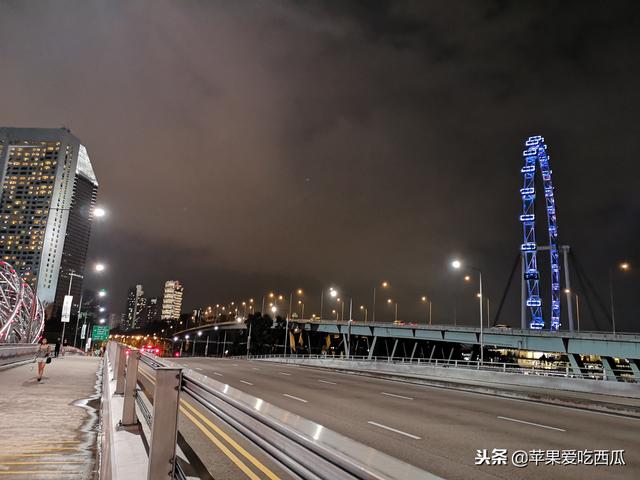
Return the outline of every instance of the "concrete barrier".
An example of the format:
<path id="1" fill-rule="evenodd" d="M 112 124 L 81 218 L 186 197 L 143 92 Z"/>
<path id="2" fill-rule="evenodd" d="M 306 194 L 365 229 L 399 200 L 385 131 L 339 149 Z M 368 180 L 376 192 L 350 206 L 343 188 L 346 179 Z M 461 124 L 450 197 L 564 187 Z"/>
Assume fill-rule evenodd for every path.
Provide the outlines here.
<path id="1" fill-rule="evenodd" d="M 38 346 L 34 344 L 0 344 L 0 367 L 5 367 L 14 366 L 32 360 L 35 356 Z"/>
<path id="2" fill-rule="evenodd" d="M 392 375 L 401 375 L 424 379 L 435 379 L 449 382 L 500 385 L 508 386 L 532 387 L 569 392 L 576 392 L 633 398 L 640 399 L 640 385 L 633 383 L 612 382 L 599 380 L 533 375 L 526 375 L 519 373 L 498 372 L 441 366 L 346 360 L 335 359 L 279 358 L 267 358 L 262 361 L 277 361 L 312 366 L 372 373 L 382 373 Z"/>

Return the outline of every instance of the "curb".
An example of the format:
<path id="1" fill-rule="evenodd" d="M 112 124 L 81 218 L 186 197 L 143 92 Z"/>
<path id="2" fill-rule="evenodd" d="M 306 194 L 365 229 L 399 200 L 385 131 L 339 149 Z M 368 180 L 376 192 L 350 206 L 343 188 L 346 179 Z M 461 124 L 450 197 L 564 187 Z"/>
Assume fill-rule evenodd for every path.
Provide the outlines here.
<path id="1" fill-rule="evenodd" d="M 0 371 L 6 370 L 7 369 L 24 365 L 34 362 L 32 357 L 31 359 L 18 361 L 5 364 L 0 366 Z"/>

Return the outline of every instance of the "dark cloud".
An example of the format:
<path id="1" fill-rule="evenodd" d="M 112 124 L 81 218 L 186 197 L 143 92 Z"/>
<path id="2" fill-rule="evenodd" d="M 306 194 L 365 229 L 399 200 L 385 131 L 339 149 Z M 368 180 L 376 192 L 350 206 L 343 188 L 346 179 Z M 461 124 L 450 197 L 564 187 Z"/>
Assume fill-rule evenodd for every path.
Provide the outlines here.
<path id="1" fill-rule="evenodd" d="M 336 283 L 353 292 L 359 302 L 368 302 L 373 283 L 384 278 L 394 283 L 403 316 L 418 315 L 417 296 L 432 294 L 437 321 L 451 320 L 454 289 L 462 321 L 473 321 L 473 289 L 458 285 L 445 264 L 452 254 L 461 254 L 485 270 L 491 303 L 497 304 L 521 240 L 518 219 L 522 140 L 539 132 L 548 139 L 557 190 L 560 239 L 576 248 L 590 276 L 606 298 L 607 269 L 620 258 L 638 258 L 638 170 L 634 140 L 638 137 L 639 17 L 635 2 L 392 2 L 128 2 L 73 1 L 0 1 L 0 55 L 2 59 L 0 123 L 6 125 L 68 126 L 86 143 L 101 184 L 100 199 L 111 211 L 109 219 L 95 228 L 91 256 L 109 260 L 113 310 L 123 310 L 126 287 L 138 281 L 159 294 L 163 280 L 176 277 L 184 281 L 188 307 L 255 295 L 276 287 L 284 292 L 300 284 L 318 297 L 321 286 Z M 631 298 L 636 279 L 619 279 L 621 319 L 628 322 L 640 313 Z M 504 321 L 517 323 L 517 289 L 515 285 Z"/>

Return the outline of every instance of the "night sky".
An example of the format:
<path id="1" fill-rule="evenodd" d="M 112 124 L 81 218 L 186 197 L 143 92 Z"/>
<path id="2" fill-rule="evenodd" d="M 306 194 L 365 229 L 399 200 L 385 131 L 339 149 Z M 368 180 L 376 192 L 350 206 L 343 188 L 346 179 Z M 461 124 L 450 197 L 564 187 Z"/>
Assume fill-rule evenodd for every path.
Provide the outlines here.
<path id="1" fill-rule="evenodd" d="M 89 259 L 107 262 L 109 271 L 101 278 L 87 276 L 87 286 L 109 288 L 111 312 L 124 312 L 127 287 L 141 282 L 148 294 L 159 295 L 165 279 L 180 279 L 185 287 L 185 308 L 237 300 L 275 290 L 284 294 L 299 286 L 307 291 L 307 313 L 318 313 L 320 290 L 333 285 L 354 295 L 355 304 L 371 303 L 371 288 L 386 279 L 393 288 L 378 298 L 397 298 L 402 320 L 424 322 L 425 314 L 417 299 L 425 293 L 433 299 L 434 322 L 452 322 L 455 303 L 458 323 L 477 323 L 475 288 L 449 269 L 449 261 L 456 254 L 483 270 L 488 296 L 495 311 L 522 239 L 519 215 L 523 141 L 530 135 L 545 135 L 554 172 L 560 243 L 570 244 L 606 307 L 609 303 L 608 270 L 624 259 L 637 268 L 614 276 L 618 330 L 638 330 L 640 311 L 635 295 L 640 284 L 639 213 L 640 10 L 637 2 L 539 1 L 338 1 L 42 1 L 0 0 L 0 124 L 7 126 L 68 127 L 86 144 L 100 183 L 99 200 L 110 213 L 94 230 Z M 519 324 L 519 282 L 515 282 L 499 323 Z M 593 297 L 579 287 L 583 330 L 597 327 L 582 297 Z M 391 309 L 379 303 L 378 319 L 392 320 Z M 600 313 L 599 326 L 606 329 L 607 319 Z"/>

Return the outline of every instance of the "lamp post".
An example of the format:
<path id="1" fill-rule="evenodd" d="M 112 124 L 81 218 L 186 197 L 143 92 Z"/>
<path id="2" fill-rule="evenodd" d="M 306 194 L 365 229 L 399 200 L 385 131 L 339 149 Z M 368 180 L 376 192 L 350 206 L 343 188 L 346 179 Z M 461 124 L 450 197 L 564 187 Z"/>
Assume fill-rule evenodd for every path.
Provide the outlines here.
<path id="1" fill-rule="evenodd" d="M 375 322 L 376 304 L 376 288 L 374 285 L 373 291 L 373 295 L 372 314 L 372 320 L 373 324 Z M 389 287 L 389 283 L 385 281 L 384 281 L 379 285 L 384 289 L 385 289 Z"/>
<path id="2" fill-rule="evenodd" d="M 611 309 L 612 327 L 612 331 L 614 335 L 616 333 L 615 312 L 614 306 L 613 277 L 613 270 L 611 267 L 609 270 L 609 285 L 610 297 Z M 627 262 L 623 262 L 618 265 L 618 270 L 625 272 L 629 271 L 631 265 Z"/>
<path id="3" fill-rule="evenodd" d="M 393 304 L 395 308 L 394 320 L 394 324 L 398 322 L 398 303 L 390 298 L 387 300 L 387 304 L 391 305 Z"/>
<path id="4" fill-rule="evenodd" d="M 483 341 L 483 294 L 482 273 L 480 269 L 474 267 L 468 266 L 467 268 L 474 271 L 478 273 L 479 277 L 479 301 L 480 323 L 480 365 L 483 365 L 484 356 L 483 351 L 484 344 Z M 455 260 L 450 264 L 454 269 L 459 270 L 462 268 L 462 262 L 459 260 Z"/>
<path id="5" fill-rule="evenodd" d="M 304 320 L 304 315 L 305 303 L 300 300 L 298 300 L 298 305 L 302 306 L 301 307 L 301 320 Z"/>
<path id="6" fill-rule="evenodd" d="M 367 323 L 368 309 L 363 305 L 359 306 L 360 310 L 364 312 L 364 321 L 365 325 Z"/>
<path id="7" fill-rule="evenodd" d="M 70 277 L 67 296 L 71 296 L 71 289 L 74 277 L 77 277 L 83 279 L 83 275 L 75 274 L 74 270 L 69 272 L 69 277 Z M 62 345 L 64 345 L 65 335 L 66 323 L 68 322 L 63 322 L 63 327 L 61 339 Z M 64 350 L 63 352 L 63 357 L 64 355 Z"/>
<path id="8" fill-rule="evenodd" d="M 422 296 L 421 298 L 421 302 L 422 302 L 426 305 L 427 309 L 427 316 L 428 324 L 432 326 L 432 303 L 430 299 L 426 296 Z"/>
<path id="9" fill-rule="evenodd" d="M 567 287 L 564 291 L 567 296 L 567 302 L 572 302 L 572 295 L 575 297 L 576 307 L 577 330 L 579 333 L 580 329 L 580 317 L 579 302 L 579 298 L 578 294 L 573 292 L 568 288 Z"/>
<path id="10" fill-rule="evenodd" d="M 294 292 L 290 292 L 289 303 L 289 309 L 287 315 L 287 317 L 291 317 L 293 306 L 293 302 Z M 303 291 L 301 288 L 297 288 L 299 289 L 296 289 L 295 294 L 299 297 L 303 295 Z"/>
<path id="11" fill-rule="evenodd" d="M 353 299 L 351 295 L 347 295 L 349 298 L 349 312 L 348 329 L 347 344 L 346 348 L 347 352 L 347 359 L 351 358 L 350 357 L 350 347 L 351 343 L 350 341 L 351 333 L 351 329 L 353 320 L 352 315 Z M 332 288 L 330 291 L 330 295 L 334 298 L 338 296 L 338 291 Z"/>

